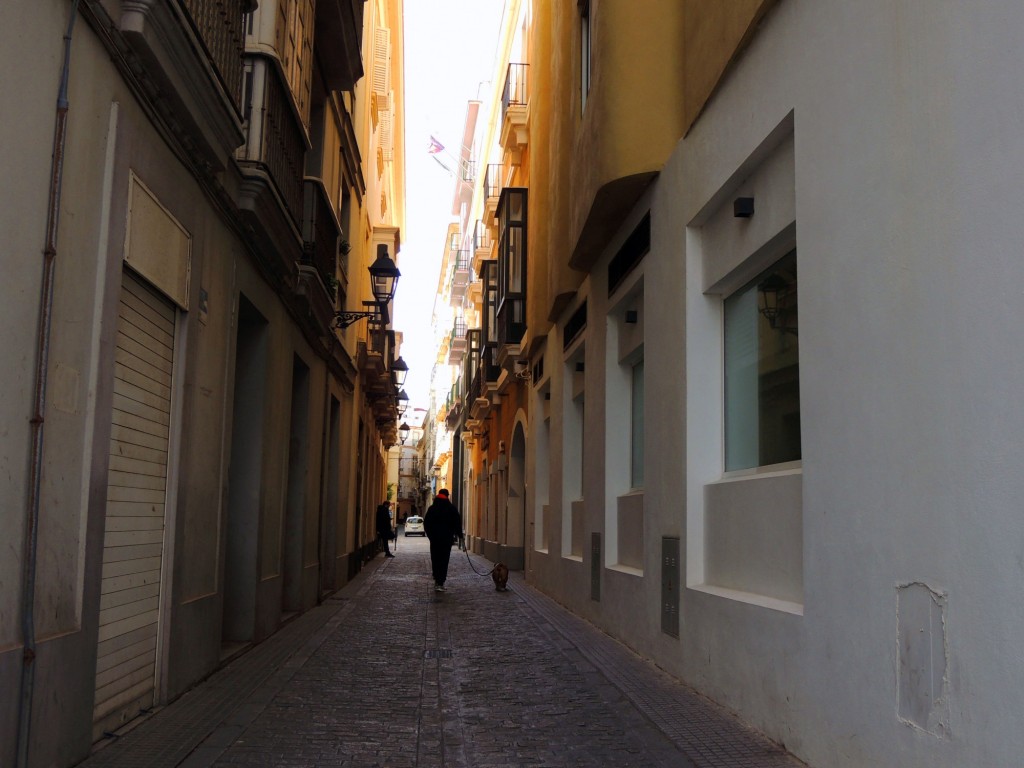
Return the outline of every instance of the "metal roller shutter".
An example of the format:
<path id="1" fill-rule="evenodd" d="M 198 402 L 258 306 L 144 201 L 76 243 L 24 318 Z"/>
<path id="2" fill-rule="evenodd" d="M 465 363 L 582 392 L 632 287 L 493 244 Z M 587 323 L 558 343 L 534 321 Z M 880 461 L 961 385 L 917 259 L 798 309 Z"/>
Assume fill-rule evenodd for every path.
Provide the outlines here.
<path id="1" fill-rule="evenodd" d="M 99 628 L 94 719 L 96 738 L 130 720 L 154 702 L 160 592 L 165 518 L 165 500 L 175 321 L 175 307 L 126 271 L 120 301 L 115 359 L 115 374 Z"/>

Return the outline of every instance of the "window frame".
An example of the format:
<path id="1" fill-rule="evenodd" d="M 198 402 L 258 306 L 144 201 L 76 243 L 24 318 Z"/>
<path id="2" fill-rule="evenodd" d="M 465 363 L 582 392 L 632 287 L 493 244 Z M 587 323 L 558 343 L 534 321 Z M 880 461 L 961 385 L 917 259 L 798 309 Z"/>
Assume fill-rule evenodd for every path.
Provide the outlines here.
<path id="1" fill-rule="evenodd" d="M 802 461 L 802 444 L 800 430 L 798 315 L 798 257 L 795 245 L 746 283 L 722 298 L 722 339 L 723 383 L 722 426 L 723 432 L 722 457 L 723 477 L 759 471 L 769 471 Z M 785 434 L 780 439 L 782 455 L 779 460 L 771 460 L 772 447 L 766 446 L 767 422 L 765 415 L 765 362 L 768 357 L 764 342 L 769 336 L 777 340 L 776 355 L 786 354 L 795 359 L 794 364 L 772 370 L 779 371 L 794 368 L 791 391 L 795 391 L 796 406 L 795 411 L 795 444 L 786 445 Z M 756 401 L 737 402 L 732 398 L 743 396 L 737 390 L 734 374 L 730 382 L 730 344 L 729 333 L 730 319 L 738 314 L 730 312 L 730 303 L 738 307 L 740 300 L 751 304 L 752 317 L 740 319 L 752 322 L 756 357 L 753 363 L 756 376 L 740 383 L 754 386 Z M 764 286 L 783 271 L 789 271 L 791 278 L 785 302 L 784 313 L 769 321 L 765 307 Z M 746 420 L 737 425 L 736 420 L 744 417 L 736 413 L 754 404 L 755 421 Z M 777 408 L 766 411 L 770 415 L 786 415 Z M 740 444 L 730 442 L 738 439 L 746 441 Z M 754 460 L 742 456 L 756 454 Z"/>

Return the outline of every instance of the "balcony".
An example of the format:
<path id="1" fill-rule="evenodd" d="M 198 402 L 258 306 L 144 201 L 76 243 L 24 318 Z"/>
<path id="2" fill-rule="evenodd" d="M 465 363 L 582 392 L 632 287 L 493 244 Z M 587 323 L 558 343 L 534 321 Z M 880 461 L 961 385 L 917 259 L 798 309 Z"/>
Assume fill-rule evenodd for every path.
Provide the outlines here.
<path id="1" fill-rule="evenodd" d="M 283 261 L 288 268 L 299 260 L 300 234 L 298 224 L 303 213 L 304 157 L 307 148 L 305 134 L 292 104 L 289 91 L 272 60 L 256 55 L 245 63 L 246 92 L 249 98 L 244 108 L 247 137 L 246 144 L 237 151 L 236 158 L 242 178 L 238 194 L 238 205 L 247 222 L 258 234 L 264 260 L 274 273 L 280 273 Z"/>
<path id="2" fill-rule="evenodd" d="M 364 8 L 364 0 L 320 0 L 316 5 L 314 50 L 327 87 L 331 91 L 343 92 L 351 90 L 364 73 L 361 48 Z"/>
<path id="3" fill-rule="evenodd" d="M 383 323 L 371 319 L 368 323 L 366 340 L 359 343 L 358 354 L 359 364 L 364 396 L 371 407 L 374 420 L 383 439 L 390 440 L 393 445 L 397 440 L 397 392 L 390 370 L 394 363 L 395 332 L 387 329 Z"/>
<path id="4" fill-rule="evenodd" d="M 509 63 L 502 98 L 502 121 L 500 139 L 500 145 L 508 152 L 513 153 L 513 163 L 519 163 L 519 154 L 528 142 L 528 65 L 521 63 Z"/>
<path id="5" fill-rule="evenodd" d="M 341 230 L 333 211 L 326 189 L 318 179 L 305 179 L 304 184 L 304 202 L 302 227 L 303 247 L 302 264 L 313 267 L 326 287 L 336 283 L 337 269 L 338 244 Z"/>
<path id="6" fill-rule="evenodd" d="M 446 426 L 449 431 L 455 431 L 458 427 L 461 421 L 463 413 L 463 403 L 462 380 L 460 377 L 453 385 L 449 393 L 446 403 L 446 409 L 445 420 Z"/>
<path id="7" fill-rule="evenodd" d="M 498 380 L 503 370 L 496 364 L 496 347 L 492 344 L 485 343 L 481 349 L 480 360 L 467 403 L 467 413 L 470 418 L 482 421 L 493 411 L 497 409 L 501 400 L 501 396 L 498 391 Z"/>
<path id="8" fill-rule="evenodd" d="M 455 321 L 453 329 L 449 336 L 449 345 L 447 361 L 449 365 L 457 365 L 462 361 L 468 349 L 467 332 L 465 320 L 460 318 Z"/>
<path id="9" fill-rule="evenodd" d="M 318 179 L 307 179 L 304 184 L 304 205 L 302 227 L 303 244 L 295 294 L 304 300 L 306 313 L 316 319 L 318 333 L 328 332 L 332 325 L 337 301 L 337 244 L 340 231 L 324 187 Z"/>
<path id="10" fill-rule="evenodd" d="M 382 322 L 371 319 L 367 321 L 366 340 L 359 343 L 359 365 L 367 390 L 372 393 L 382 393 L 387 370 L 385 362 L 386 358 L 387 337 L 388 333 Z"/>
<path id="11" fill-rule="evenodd" d="M 481 270 L 480 264 L 481 262 L 492 258 L 492 239 L 490 230 L 483 220 L 478 220 L 475 225 L 473 239 L 473 269 L 478 275 Z"/>
<path id="12" fill-rule="evenodd" d="M 497 328 L 496 340 L 499 345 L 499 363 L 509 357 L 518 358 L 519 344 L 524 335 L 526 327 L 525 313 L 527 276 L 527 200 L 528 192 L 527 188 L 509 187 L 502 191 L 498 207 L 499 231 L 497 270 L 496 324 Z"/>
<path id="13" fill-rule="evenodd" d="M 144 71 L 154 104 L 183 143 L 214 172 L 225 170 L 234 151 L 244 140 L 241 103 L 244 38 L 243 19 L 252 4 L 243 0 L 182 0 L 178 3 L 153 0 L 139 0 L 120 7 L 120 30 Z"/>
<path id="14" fill-rule="evenodd" d="M 470 256 L 468 251 L 464 250 L 455 251 L 452 261 L 452 275 L 450 285 L 450 306 L 455 307 L 462 306 L 470 279 Z"/>
<path id="15" fill-rule="evenodd" d="M 498 323 L 498 333 L 502 349 L 502 357 L 509 356 L 514 359 L 518 359 L 519 345 L 525 333 L 525 297 L 521 295 L 515 296 L 510 295 L 505 297 L 499 308 L 497 317 Z"/>
<path id="16" fill-rule="evenodd" d="M 499 261 L 490 260 L 483 263 L 483 270 L 481 274 L 483 301 L 479 351 L 479 370 L 477 378 L 481 383 L 478 397 L 487 397 L 487 389 L 496 384 L 501 370 L 498 364 L 498 352 L 501 342 L 499 335 L 498 313 L 499 307 Z"/>
<path id="17" fill-rule="evenodd" d="M 485 343 L 481 351 L 480 374 L 480 388 L 479 395 L 486 397 L 491 392 L 496 391 L 498 380 L 503 370 L 497 362 L 497 345 L 492 343 Z"/>
<path id="18" fill-rule="evenodd" d="M 467 330 L 468 351 L 463 363 L 463 368 L 461 378 L 463 388 L 464 400 L 470 404 L 479 396 L 481 386 L 481 379 L 479 375 L 479 367 L 482 329 L 477 328 Z"/>
<path id="19" fill-rule="evenodd" d="M 503 166 L 500 164 L 488 164 L 486 168 L 484 180 L 484 185 L 486 217 L 488 221 L 494 220 L 496 213 L 499 197 L 504 184 L 503 179 Z"/>

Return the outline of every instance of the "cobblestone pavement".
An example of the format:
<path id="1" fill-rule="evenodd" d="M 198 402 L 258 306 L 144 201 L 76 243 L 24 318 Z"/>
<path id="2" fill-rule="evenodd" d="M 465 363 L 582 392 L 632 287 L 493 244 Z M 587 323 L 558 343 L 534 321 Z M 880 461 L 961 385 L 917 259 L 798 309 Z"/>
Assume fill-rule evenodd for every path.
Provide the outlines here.
<path id="1" fill-rule="evenodd" d="M 351 584 L 323 604 L 303 615 L 200 685 L 96 753 L 81 768 L 235 767 L 482 768 L 589 766 L 700 768 L 795 768 L 803 764 L 601 632 L 526 585 L 515 573 L 508 592 L 496 593 L 490 580 L 474 573 L 466 556 L 454 550 L 446 594 L 433 592 L 426 541 L 402 539 L 395 559 L 376 558 Z M 485 574 L 491 564 L 473 555 L 475 569 Z"/>

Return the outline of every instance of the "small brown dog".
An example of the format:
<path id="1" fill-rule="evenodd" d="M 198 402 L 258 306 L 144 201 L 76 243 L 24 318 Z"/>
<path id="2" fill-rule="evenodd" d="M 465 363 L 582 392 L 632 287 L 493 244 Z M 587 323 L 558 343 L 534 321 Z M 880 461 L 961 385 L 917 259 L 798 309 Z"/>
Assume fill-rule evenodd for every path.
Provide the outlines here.
<path id="1" fill-rule="evenodd" d="M 508 567 L 504 564 L 499 562 L 492 568 L 491 576 L 497 591 L 504 591 L 506 590 L 509 573 Z"/>

